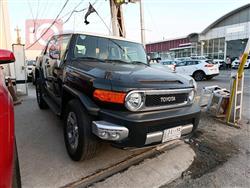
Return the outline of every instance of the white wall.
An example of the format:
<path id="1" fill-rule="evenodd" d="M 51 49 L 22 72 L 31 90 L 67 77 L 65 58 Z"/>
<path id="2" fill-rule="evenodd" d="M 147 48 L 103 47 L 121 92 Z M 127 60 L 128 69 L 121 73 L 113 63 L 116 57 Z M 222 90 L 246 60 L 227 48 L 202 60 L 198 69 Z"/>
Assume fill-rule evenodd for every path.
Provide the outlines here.
<path id="1" fill-rule="evenodd" d="M 225 41 L 235 40 L 249 38 L 250 34 L 250 22 L 244 22 L 246 23 L 241 23 L 227 26 L 223 27 L 214 28 L 208 31 L 205 35 L 201 35 L 200 38 L 200 40 L 207 40 L 216 38 L 220 38 L 225 37 Z"/>

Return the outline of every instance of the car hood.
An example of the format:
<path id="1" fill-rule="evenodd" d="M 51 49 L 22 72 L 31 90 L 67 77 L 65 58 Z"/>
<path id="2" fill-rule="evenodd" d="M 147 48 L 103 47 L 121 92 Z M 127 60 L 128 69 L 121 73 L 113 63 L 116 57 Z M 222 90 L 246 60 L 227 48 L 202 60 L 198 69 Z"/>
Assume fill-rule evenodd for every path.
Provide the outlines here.
<path id="1" fill-rule="evenodd" d="M 122 91 L 137 89 L 169 89 L 184 88 L 193 87 L 193 85 L 190 85 L 190 80 L 193 78 L 188 78 L 172 72 L 167 69 L 162 69 L 151 67 L 146 65 L 138 64 L 112 63 L 91 62 L 78 62 L 76 68 L 85 72 L 90 76 L 94 78 L 94 84 L 104 80 L 109 80 L 111 85 L 111 90 Z"/>

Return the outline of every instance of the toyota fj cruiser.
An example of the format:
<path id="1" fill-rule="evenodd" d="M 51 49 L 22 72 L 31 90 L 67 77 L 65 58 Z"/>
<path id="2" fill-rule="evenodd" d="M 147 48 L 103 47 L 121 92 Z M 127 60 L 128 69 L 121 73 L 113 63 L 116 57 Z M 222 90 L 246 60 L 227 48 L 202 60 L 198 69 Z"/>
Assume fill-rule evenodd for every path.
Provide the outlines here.
<path id="1" fill-rule="evenodd" d="M 49 106 L 54 112 L 64 120 L 64 133 L 65 143 L 69 156 L 76 161 L 87 159 L 94 156 L 101 140 L 111 141 L 113 145 L 121 148 L 134 147 L 140 147 L 163 143 L 186 135 L 190 135 L 196 128 L 199 122 L 200 110 L 199 106 L 194 101 L 196 90 L 196 83 L 192 78 L 180 75 L 164 68 L 155 68 L 150 66 L 144 49 L 142 45 L 138 43 L 126 40 L 123 38 L 82 33 L 69 33 L 54 36 L 50 39 L 46 47 L 37 61 L 37 66 L 35 72 L 37 101 L 40 108 L 44 109 Z"/>

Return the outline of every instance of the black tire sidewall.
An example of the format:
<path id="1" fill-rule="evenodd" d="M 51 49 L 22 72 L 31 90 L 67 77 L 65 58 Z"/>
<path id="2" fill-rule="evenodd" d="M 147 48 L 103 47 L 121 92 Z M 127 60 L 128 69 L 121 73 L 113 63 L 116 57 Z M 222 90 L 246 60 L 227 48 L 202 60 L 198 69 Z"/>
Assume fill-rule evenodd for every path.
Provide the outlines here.
<path id="1" fill-rule="evenodd" d="M 84 108 L 81 104 L 79 100 L 75 99 L 69 102 L 66 108 L 66 111 L 64 121 L 64 138 L 67 151 L 72 160 L 77 161 L 78 161 L 90 158 L 90 156 L 88 156 L 88 144 L 94 144 L 95 146 L 96 141 L 94 137 L 91 134 L 91 118 L 87 113 Z M 68 116 L 70 112 L 72 112 L 76 115 L 78 131 L 79 136 L 78 137 L 78 143 L 77 147 L 74 151 L 71 147 L 68 141 L 67 130 L 67 122 Z"/>
<path id="2" fill-rule="evenodd" d="M 35 86 L 36 86 L 36 92 L 37 102 L 41 110 L 42 109 L 47 109 L 48 107 L 46 103 L 43 99 L 42 94 L 43 96 L 42 89 L 42 85 L 39 81 Z M 40 95 L 40 100 L 38 100 L 38 92 Z"/>
<path id="3" fill-rule="evenodd" d="M 197 81 L 202 81 L 203 80 L 205 76 L 204 72 L 200 71 L 198 71 L 194 73 L 194 79 Z M 197 75 L 200 75 L 201 77 L 200 79 L 199 76 L 197 80 Z"/>

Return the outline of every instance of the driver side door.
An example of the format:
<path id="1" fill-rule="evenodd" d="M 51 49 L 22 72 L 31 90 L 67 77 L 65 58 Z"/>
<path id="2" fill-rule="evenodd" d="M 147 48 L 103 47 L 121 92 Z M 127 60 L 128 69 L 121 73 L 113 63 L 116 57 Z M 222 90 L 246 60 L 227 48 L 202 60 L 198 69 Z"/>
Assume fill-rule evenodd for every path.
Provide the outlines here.
<path id="1" fill-rule="evenodd" d="M 45 53 L 43 61 L 44 62 L 43 64 L 44 74 L 47 91 L 48 91 L 50 95 L 53 95 L 53 68 L 57 62 L 57 60 L 59 57 L 59 50 L 58 46 L 57 39 L 56 37 L 53 37 L 48 43 Z"/>

